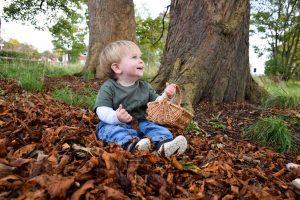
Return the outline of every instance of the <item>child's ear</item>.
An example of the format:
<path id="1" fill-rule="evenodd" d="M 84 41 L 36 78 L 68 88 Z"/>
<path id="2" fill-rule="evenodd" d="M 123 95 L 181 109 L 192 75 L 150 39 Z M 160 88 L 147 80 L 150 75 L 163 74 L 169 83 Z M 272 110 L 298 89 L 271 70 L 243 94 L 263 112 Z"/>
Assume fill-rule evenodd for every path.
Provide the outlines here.
<path id="1" fill-rule="evenodd" d="M 119 64 L 117 63 L 113 63 L 111 66 L 111 68 L 114 72 L 116 74 L 120 74 L 121 73 L 121 69 L 119 68 Z"/>

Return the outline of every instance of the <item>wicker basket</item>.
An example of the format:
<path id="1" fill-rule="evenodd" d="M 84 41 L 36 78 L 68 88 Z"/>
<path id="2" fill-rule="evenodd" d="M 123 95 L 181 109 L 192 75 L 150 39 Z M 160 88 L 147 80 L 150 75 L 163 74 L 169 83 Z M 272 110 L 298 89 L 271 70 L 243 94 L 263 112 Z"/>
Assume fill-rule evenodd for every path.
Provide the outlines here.
<path id="1" fill-rule="evenodd" d="M 176 86 L 176 90 L 178 94 L 178 100 L 177 104 L 171 103 L 171 102 L 167 100 L 167 97 L 160 101 L 149 102 L 147 105 L 148 106 L 147 113 L 148 114 L 147 119 L 156 123 L 168 126 L 169 127 L 175 127 L 180 129 L 184 129 L 190 122 L 193 117 L 193 114 L 189 112 L 180 106 L 182 101 L 182 95 L 179 86 Z"/>

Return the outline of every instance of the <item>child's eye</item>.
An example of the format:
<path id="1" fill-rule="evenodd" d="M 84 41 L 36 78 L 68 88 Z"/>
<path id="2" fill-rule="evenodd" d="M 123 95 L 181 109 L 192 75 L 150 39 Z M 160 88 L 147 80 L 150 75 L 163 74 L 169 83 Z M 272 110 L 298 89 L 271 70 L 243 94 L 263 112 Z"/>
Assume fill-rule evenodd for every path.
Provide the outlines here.
<path id="1" fill-rule="evenodd" d="M 136 59 L 138 57 L 136 56 L 132 56 L 133 59 Z"/>

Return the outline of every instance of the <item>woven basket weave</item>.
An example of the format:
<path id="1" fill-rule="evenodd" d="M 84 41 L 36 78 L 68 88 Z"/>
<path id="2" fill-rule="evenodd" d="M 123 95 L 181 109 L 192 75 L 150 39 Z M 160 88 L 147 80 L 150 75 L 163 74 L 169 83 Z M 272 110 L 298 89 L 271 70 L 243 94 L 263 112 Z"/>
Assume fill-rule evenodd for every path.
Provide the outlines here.
<path id="1" fill-rule="evenodd" d="M 184 129 L 190 122 L 193 117 L 193 114 L 189 112 L 180 106 L 182 101 L 182 95 L 179 86 L 176 86 L 176 91 L 178 94 L 178 100 L 177 104 L 172 103 L 168 101 L 166 96 L 162 101 L 156 101 L 150 102 L 146 105 L 148 106 L 147 111 L 147 115 L 148 113 L 147 119 L 156 123 L 164 125 L 171 127 L 175 127 L 180 129 Z"/>

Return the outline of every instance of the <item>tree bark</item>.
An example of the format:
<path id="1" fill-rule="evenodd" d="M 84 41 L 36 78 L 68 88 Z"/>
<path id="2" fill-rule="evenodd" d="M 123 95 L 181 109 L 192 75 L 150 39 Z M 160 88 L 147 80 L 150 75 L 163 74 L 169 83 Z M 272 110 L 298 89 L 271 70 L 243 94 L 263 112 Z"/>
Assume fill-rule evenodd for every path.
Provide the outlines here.
<path id="1" fill-rule="evenodd" d="M 174 82 L 181 86 L 184 96 L 184 106 L 191 110 L 193 104 L 205 99 L 215 103 L 224 102 L 240 102 L 246 99 L 257 100 L 260 94 L 260 91 L 250 75 L 249 58 L 249 30 L 250 8 L 249 0 L 205 0 L 201 1 L 171 0 L 170 21 L 166 44 L 163 57 L 162 62 L 157 75 L 152 81 L 155 88 L 161 91 L 164 87 L 166 82 Z"/>
<path id="2" fill-rule="evenodd" d="M 108 43 L 118 40 L 127 40 L 136 41 L 135 26 L 134 7 L 133 0 L 90 0 L 88 1 L 89 23 L 89 45 L 87 61 L 83 70 L 87 70 L 96 73 L 96 78 L 103 79 L 105 78 L 99 65 L 99 57 L 102 50 Z"/>

